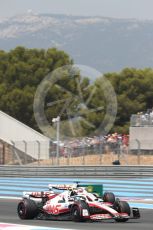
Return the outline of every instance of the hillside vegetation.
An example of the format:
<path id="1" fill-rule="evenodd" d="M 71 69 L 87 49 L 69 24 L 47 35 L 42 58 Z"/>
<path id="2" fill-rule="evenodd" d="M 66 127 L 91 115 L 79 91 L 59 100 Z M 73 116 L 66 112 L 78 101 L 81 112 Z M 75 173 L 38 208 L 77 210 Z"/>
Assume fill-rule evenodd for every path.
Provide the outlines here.
<path id="1" fill-rule="evenodd" d="M 22 47 L 18 47 L 8 52 L 0 50 L 0 109 L 31 127 L 38 130 L 39 129 L 34 118 L 33 107 L 33 102 L 35 93 L 38 86 L 47 74 L 51 72 L 55 69 L 64 65 L 72 64 L 73 62 L 69 56 L 69 55 L 64 52 L 54 48 L 46 50 L 42 49 L 29 49 Z M 107 105 L 107 101 L 103 94 L 100 87 L 103 83 L 102 76 L 94 82 L 90 82 L 87 77 L 82 78 L 78 70 L 78 75 L 73 76 L 71 72 L 68 71 L 63 74 L 61 79 L 56 82 L 60 87 L 60 88 L 55 85 L 48 91 L 45 103 L 45 114 L 50 123 L 52 122 L 52 118 L 57 116 L 60 113 L 62 104 L 58 103 L 54 106 L 47 106 L 47 103 L 58 101 L 69 98 L 69 91 L 76 98 L 69 105 L 69 110 L 71 111 L 70 118 L 74 118 L 79 106 L 83 103 L 76 99 L 78 94 L 78 81 L 80 89 L 82 92 L 82 101 L 87 101 L 92 93 L 93 87 L 95 87 L 94 95 L 90 99 L 88 102 L 88 110 L 82 106 L 81 111 L 81 115 L 85 118 L 86 122 L 81 122 L 81 128 L 78 130 L 77 135 L 90 135 L 94 130 L 100 126 L 105 114 Z M 153 107 L 153 70 L 148 68 L 143 69 L 125 68 L 121 72 L 107 73 L 104 76 L 110 81 L 113 86 L 117 96 L 118 106 L 118 110 L 114 126 L 110 132 L 128 132 L 129 122 L 131 114 L 146 110 Z M 61 113 L 61 120 L 67 120 L 67 114 L 65 113 Z M 95 106 L 99 107 L 103 107 L 103 111 L 98 111 L 94 110 Z M 62 88 L 66 89 L 63 94 Z M 89 111 L 90 108 L 92 112 Z"/>

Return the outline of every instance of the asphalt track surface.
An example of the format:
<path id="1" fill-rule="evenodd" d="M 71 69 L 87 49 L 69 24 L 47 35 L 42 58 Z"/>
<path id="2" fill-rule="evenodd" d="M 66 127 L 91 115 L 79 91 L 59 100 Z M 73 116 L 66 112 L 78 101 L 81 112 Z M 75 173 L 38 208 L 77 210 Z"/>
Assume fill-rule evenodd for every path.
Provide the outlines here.
<path id="1" fill-rule="evenodd" d="M 92 229 L 93 230 L 97 230 L 101 229 L 105 230 L 112 230 L 110 229 L 117 230 L 152 230 L 153 228 L 153 210 L 144 209 L 140 209 L 141 214 L 141 218 L 137 220 L 129 220 L 128 222 L 124 223 L 117 223 L 113 220 L 109 221 L 98 222 L 86 223 L 76 223 L 69 221 L 57 221 L 27 220 L 20 220 L 17 215 L 16 208 L 17 210 L 17 205 L 19 201 L 17 200 L 9 199 L 11 200 L 5 199 L 0 199 L 0 222 L 12 223 L 16 224 L 29 225 L 40 226 L 54 228 L 73 229 L 88 230 Z"/>

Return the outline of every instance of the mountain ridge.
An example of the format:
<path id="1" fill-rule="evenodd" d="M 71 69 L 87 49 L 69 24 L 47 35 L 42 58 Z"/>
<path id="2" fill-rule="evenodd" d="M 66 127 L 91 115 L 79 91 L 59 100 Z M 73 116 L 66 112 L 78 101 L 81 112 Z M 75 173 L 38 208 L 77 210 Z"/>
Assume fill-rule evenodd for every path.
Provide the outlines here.
<path id="1" fill-rule="evenodd" d="M 7 50 L 13 49 L 17 46 L 25 46 L 29 48 L 45 48 L 55 47 L 63 50 L 69 54 L 74 59 L 75 63 L 88 65 L 97 69 L 103 72 L 118 71 L 126 67 L 134 67 L 138 68 L 153 67 L 153 20 L 125 19 L 118 19 L 107 17 L 91 16 L 93 17 L 85 16 L 76 16 L 53 14 L 40 14 L 28 13 L 26 14 L 14 16 L 0 21 L 0 49 Z"/>

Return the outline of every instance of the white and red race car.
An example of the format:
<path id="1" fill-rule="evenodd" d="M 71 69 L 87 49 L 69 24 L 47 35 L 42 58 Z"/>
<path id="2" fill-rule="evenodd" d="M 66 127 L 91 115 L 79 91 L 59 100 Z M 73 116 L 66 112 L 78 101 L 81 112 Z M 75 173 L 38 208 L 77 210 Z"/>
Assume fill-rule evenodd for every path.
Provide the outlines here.
<path id="1" fill-rule="evenodd" d="M 135 219 L 140 218 L 139 208 L 130 208 L 129 204 L 125 201 L 122 201 L 115 197 L 113 193 L 105 192 L 103 196 L 99 197 L 95 194 L 88 192 L 85 187 L 81 187 L 77 184 L 68 185 L 70 184 L 63 185 L 59 184 L 60 185 L 49 185 L 50 191 L 40 192 L 24 192 L 22 200 L 19 203 L 17 209 L 18 216 L 22 219 L 39 219 L 62 220 L 84 221 L 91 220 L 95 221 L 98 220 L 102 220 L 113 219 L 118 222 L 125 222 L 129 219 Z M 54 192 L 53 189 L 63 190 L 60 193 Z"/>

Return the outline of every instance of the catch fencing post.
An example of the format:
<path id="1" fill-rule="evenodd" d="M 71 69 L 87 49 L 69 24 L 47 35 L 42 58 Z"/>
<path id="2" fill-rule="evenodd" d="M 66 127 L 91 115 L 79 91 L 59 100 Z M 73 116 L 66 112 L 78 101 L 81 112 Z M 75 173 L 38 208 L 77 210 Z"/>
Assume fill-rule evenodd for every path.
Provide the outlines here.
<path id="1" fill-rule="evenodd" d="M 60 150 L 60 116 L 56 117 L 58 118 L 53 118 L 52 121 L 54 124 L 55 122 L 57 127 L 56 130 L 56 143 L 57 141 L 56 146 L 56 163 L 57 167 L 59 164 Z"/>
<path id="2" fill-rule="evenodd" d="M 141 149 L 141 144 L 139 140 L 137 138 L 136 141 L 138 145 L 138 150 L 137 157 L 137 161 L 138 165 L 140 165 L 140 161 Z"/>
<path id="3" fill-rule="evenodd" d="M 5 163 L 5 144 L 2 140 L 0 144 L 1 146 L 0 151 L 1 149 L 0 154 L 0 165 L 4 165 Z"/>
<path id="4" fill-rule="evenodd" d="M 16 157 L 19 163 L 19 165 L 22 165 L 22 161 L 19 156 L 16 150 L 15 143 L 14 141 L 11 141 L 13 149 L 12 147 L 12 151 Z"/>
<path id="5" fill-rule="evenodd" d="M 100 166 L 103 162 L 103 145 L 102 147 L 103 143 L 101 141 L 100 143 L 100 147 L 99 145 L 100 149 Z"/>
<path id="6" fill-rule="evenodd" d="M 38 167 L 40 164 L 40 141 L 36 140 L 36 142 L 38 145 Z"/>
<path id="7" fill-rule="evenodd" d="M 23 142 L 25 146 L 25 152 L 24 150 L 25 156 L 25 164 L 27 164 L 27 143 L 24 139 Z"/>

